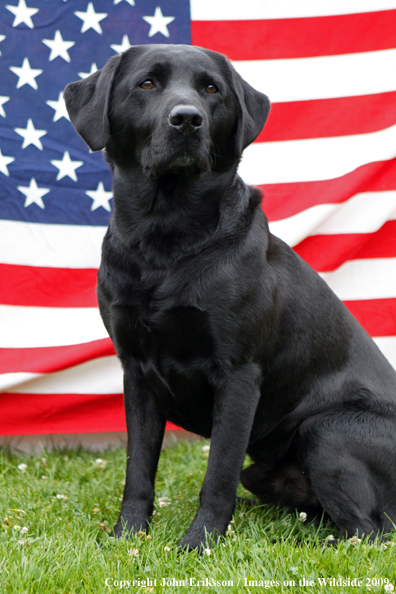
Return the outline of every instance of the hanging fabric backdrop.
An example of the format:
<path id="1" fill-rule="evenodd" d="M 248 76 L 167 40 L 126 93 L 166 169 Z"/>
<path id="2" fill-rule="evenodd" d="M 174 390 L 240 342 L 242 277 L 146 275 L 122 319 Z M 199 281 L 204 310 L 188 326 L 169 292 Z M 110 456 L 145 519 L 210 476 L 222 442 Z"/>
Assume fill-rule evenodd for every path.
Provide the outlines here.
<path id="1" fill-rule="evenodd" d="M 223 0 L 7 0 L 0 8 L 0 435 L 114 431 L 124 429 L 121 367 L 99 316 L 95 294 L 96 273 L 99 264 L 101 243 L 112 207 L 111 176 L 101 154 L 91 154 L 68 120 L 62 93 L 65 85 L 101 68 L 110 57 L 140 43 L 191 43 L 225 53 L 249 84 L 271 97 L 272 109 L 268 123 L 256 142 L 246 150 L 239 171 L 244 180 L 264 190 L 264 207 L 273 233 L 287 241 L 330 285 L 396 368 L 396 0 L 248 0 L 241 2 Z"/>

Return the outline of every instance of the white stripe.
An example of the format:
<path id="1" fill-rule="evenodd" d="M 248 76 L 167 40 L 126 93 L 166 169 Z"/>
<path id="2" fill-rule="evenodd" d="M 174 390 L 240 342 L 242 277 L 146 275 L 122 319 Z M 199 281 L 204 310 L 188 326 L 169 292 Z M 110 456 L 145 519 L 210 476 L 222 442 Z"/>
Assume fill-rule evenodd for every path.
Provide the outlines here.
<path id="1" fill-rule="evenodd" d="M 396 157 L 396 125 L 383 130 L 371 133 L 339 137 L 258 143 L 248 146 L 244 153 L 239 169 L 239 173 L 246 183 L 255 185 L 264 184 L 327 180 L 342 176 L 365 164 L 377 161 L 388 160 Z"/>
<path id="2" fill-rule="evenodd" d="M 396 337 L 391 336 L 389 337 L 377 337 L 373 339 L 374 341 L 393 367 L 396 369 Z"/>
<path id="3" fill-rule="evenodd" d="M 240 2 L 225 0 L 190 0 L 191 12 L 191 19 L 197 21 L 238 20 L 276 19 L 337 15 L 371 12 L 394 9 L 396 8 L 396 0 L 247 0 Z"/>
<path id="4" fill-rule="evenodd" d="M 396 90 L 396 49 L 384 50 L 341 55 L 304 58 L 267 60 L 235 61 L 233 65 L 242 77 L 253 87 L 267 95 L 272 102 L 285 102 L 375 94 L 390 91 Z"/>
<path id="5" fill-rule="evenodd" d="M 34 266 L 65 268 L 91 268 L 95 269 L 99 268 L 102 241 L 107 228 L 102 226 L 59 225 L 21 222 L 17 221 L 0 220 L 0 262 L 6 264 L 14 264 Z"/>
<path id="6" fill-rule="evenodd" d="M 396 298 L 396 258 L 377 258 L 371 259 L 352 260 L 345 263 L 334 271 L 319 274 L 341 300 L 361 300 L 387 298 Z"/>
<path id="7" fill-rule="evenodd" d="M 371 233 L 380 229 L 386 221 L 396 219 L 396 191 L 384 191 L 382 192 L 370 192 L 357 194 L 345 202 L 336 205 L 334 213 L 320 225 L 315 230 L 315 234 L 338 234 L 361 233 Z"/>
<path id="8" fill-rule="evenodd" d="M 302 211 L 290 217 L 277 221 L 269 222 L 269 227 L 271 232 L 292 247 L 298 244 L 309 235 L 314 234 L 314 230 L 328 217 L 332 215 L 336 209 L 337 205 L 331 204 L 321 204 Z"/>
<path id="9" fill-rule="evenodd" d="M 18 373 L 6 373 L 0 374 L 0 392 L 8 391 L 15 387 L 15 386 L 20 385 L 35 379 L 38 377 L 41 377 L 41 374 L 24 372 L 20 372 Z"/>
<path id="10" fill-rule="evenodd" d="M 16 373 L 0 375 L 0 381 L 4 391 L 16 393 L 47 394 L 116 394 L 123 393 L 123 376 L 121 364 L 116 356 L 110 356 L 96 359 L 59 372 L 37 377 L 33 374 Z M 373 339 L 377 345 L 394 368 L 396 368 L 396 337 L 380 337 Z M 29 381 L 28 375 L 32 376 Z"/>
<path id="11" fill-rule="evenodd" d="M 31 307 L 0 305 L 0 348 L 19 348 L 42 347 L 60 346 L 80 344 L 109 337 L 100 317 L 98 308 L 57 308 Z"/>
<path id="12" fill-rule="evenodd" d="M 23 376 L 27 374 L 14 374 L 14 383 L 12 388 L 7 390 L 9 392 L 43 394 L 71 393 L 72 394 L 116 394 L 123 393 L 123 376 L 121 363 L 116 356 L 98 358 L 70 368 L 68 369 L 34 378 L 27 382 Z"/>
<path id="13" fill-rule="evenodd" d="M 372 233 L 380 229 L 386 221 L 396 219 L 396 191 L 385 191 L 381 192 L 368 192 L 355 195 L 345 202 L 334 204 L 324 204 L 316 205 L 287 218 L 269 223 L 271 232 L 293 247 L 309 236 L 316 235 L 322 235 L 362 233 Z"/>

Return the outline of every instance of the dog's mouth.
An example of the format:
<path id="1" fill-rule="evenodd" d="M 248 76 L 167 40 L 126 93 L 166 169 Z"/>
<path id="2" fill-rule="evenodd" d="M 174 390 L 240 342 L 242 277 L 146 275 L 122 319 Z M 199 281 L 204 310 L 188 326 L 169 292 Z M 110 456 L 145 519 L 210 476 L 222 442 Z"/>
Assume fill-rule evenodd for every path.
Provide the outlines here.
<path id="1" fill-rule="evenodd" d="M 210 171 L 210 162 L 209 151 L 203 149 L 200 145 L 197 150 L 187 150 L 175 151 L 171 154 L 159 153 L 152 149 L 147 151 L 142 159 L 143 171 L 150 179 L 157 179 L 167 173 L 190 177 L 196 177 L 201 175 Z"/>
<path id="2" fill-rule="evenodd" d="M 189 153 L 185 153 L 175 157 L 169 164 L 168 167 L 170 169 L 182 169 L 187 167 L 188 168 L 192 166 L 195 162 L 195 159 L 193 155 Z"/>

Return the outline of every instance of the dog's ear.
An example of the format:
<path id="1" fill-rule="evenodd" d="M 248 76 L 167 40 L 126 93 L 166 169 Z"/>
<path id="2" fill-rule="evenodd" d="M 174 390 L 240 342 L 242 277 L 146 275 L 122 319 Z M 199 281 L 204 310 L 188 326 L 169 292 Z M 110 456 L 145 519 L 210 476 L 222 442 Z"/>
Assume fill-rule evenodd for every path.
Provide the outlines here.
<path id="1" fill-rule="evenodd" d="M 108 63 L 100 70 L 81 80 L 67 85 L 64 92 L 64 98 L 71 122 L 76 130 L 87 144 L 92 151 L 98 151 L 104 148 L 110 136 L 110 128 L 108 116 L 109 101 L 112 85 L 116 71 L 120 63 L 122 56 L 118 55 L 110 59 Z"/>
<path id="2" fill-rule="evenodd" d="M 270 102 L 268 97 L 264 94 L 256 90 L 252 87 L 237 73 L 235 69 L 231 66 L 235 94 L 239 104 L 239 114 L 235 142 L 235 148 L 236 154 L 239 158 L 245 148 L 256 139 L 264 126 L 270 111 Z"/>

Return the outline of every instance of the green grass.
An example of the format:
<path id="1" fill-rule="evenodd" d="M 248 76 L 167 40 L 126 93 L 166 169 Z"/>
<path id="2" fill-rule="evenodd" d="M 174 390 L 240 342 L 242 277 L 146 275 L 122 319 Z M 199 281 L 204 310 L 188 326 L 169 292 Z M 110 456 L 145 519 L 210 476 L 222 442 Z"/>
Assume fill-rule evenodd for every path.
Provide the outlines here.
<path id="1" fill-rule="evenodd" d="M 199 556 L 196 552 L 177 554 L 176 543 L 183 535 L 197 510 L 199 489 L 205 473 L 207 456 L 202 450 L 205 441 L 189 443 L 180 442 L 162 452 L 156 483 L 156 503 L 149 536 L 138 535 L 129 541 L 110 539 L 106 531 L 117 521 L 123 489 L 126 453 L 121 447 L 99 454 L 105 463 L 97 463 L 98 454 L 82 450 L 72 451 L 60 450 L 35 456 L 0 451 L 0 592 L 30 594 L 126 592 L 258 592 L 271 591 L 295 593 L 300 592 L 376 592 L 387 591 L 371 581 L 388 579 L 396 587 L 396 534 L 390 535 L 387 545 L 354 544 L 347 540 L 336 548 L 319 546 L 317 542 L 332 534 L 337 537 L 337 528 L 330 523 L 319 528 L 301 523 L 296 516 L 268 506 L 250 507 L 238 504 L 231 531 L 209 555 Z M 362 586 L 321 586 L 319 578 L 361 579 Z M 169 498 L 170 504 L 164 507 L 159 506 L 159 497 Z M 180 585 L 162 585 L 164 580 L 177 581 Z M 234 585 L 215 585 L 224 580 Z M 240 486 L 239 495 L 249 495 Z M 296 544 L 297 539 L 305 541 L 303 547 Z M 17 467 L 24 463 L 28 467 L 23 471 Z M 294 581 L 296 585 L 284 585 L 285 581 Z M 257 585 L 244 585 L 256 581 Z M 305 578 L 305 585 L 298 585 Z"/>

